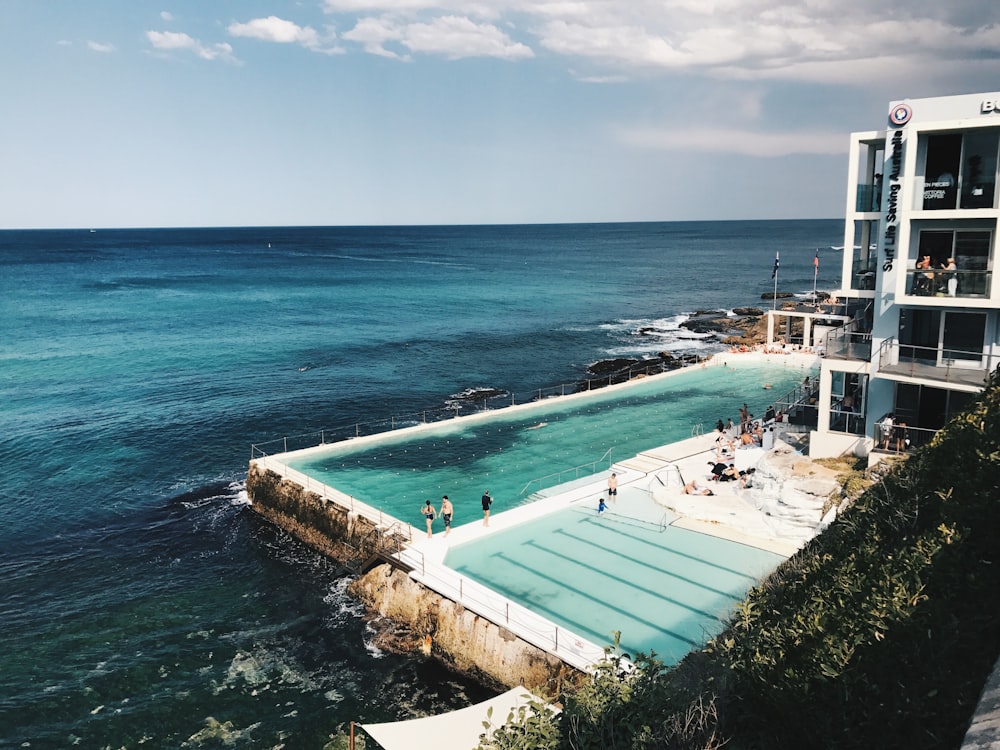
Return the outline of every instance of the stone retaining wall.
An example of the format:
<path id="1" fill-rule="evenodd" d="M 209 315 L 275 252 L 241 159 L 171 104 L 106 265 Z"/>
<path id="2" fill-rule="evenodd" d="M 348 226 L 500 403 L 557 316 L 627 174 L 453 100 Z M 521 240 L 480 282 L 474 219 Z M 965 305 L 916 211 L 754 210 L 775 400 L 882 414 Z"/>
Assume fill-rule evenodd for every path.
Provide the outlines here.
<path id="1" fill-rule="evenodd" d="M 557 658 L 521 639 L 508 630 L 489 621 L 416 582 L 402 571 L 384 564 L 375 567 L 352 584 L 349 591 L 368 608 L 369 612 L 390 621 L 392 633 L 381 638 L 380 645 L 404 652 L 422 651 L 431 654 L 461 673 L 469 674 L 488 683 L 510 687 L 523 685 L 531 689 L 553 688 L 560 680 L 581 675 Z M 360 542 L 377 528 L 374 522 L 332 502 L 273 472 L 251 463 L 247 478 L 247 491 L 253 510 L 267 520 L 328 557 L 344 562 L 350 561 Z"/>

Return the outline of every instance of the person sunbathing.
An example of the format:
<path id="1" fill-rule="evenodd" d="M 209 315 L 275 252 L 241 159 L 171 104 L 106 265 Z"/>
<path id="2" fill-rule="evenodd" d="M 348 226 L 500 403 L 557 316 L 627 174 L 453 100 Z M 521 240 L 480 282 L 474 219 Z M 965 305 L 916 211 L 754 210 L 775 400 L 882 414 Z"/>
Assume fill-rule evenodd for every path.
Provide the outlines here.
<path id="1" fill-rule="evenodd" d="M 696 480 L 692 480 L 684 485 L 684 493 L 691 495 L 714 495 L 713 491 L 707 488 L 702 488 L 698 487 Z"/>
<path id="2" fill-rule="evenodd" d="M 719 478 L 720 481 L 737 481 L 740 479 L 740 475 L 734 464 L 730 463 L 722 472 Z"/>

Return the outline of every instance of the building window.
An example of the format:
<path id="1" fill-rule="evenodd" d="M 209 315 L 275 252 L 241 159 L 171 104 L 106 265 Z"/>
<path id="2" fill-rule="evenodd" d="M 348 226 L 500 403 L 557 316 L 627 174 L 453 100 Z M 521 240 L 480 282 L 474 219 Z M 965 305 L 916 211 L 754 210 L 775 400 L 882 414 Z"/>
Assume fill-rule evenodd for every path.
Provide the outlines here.
<path id="1" fill-rule="evenodd" d="M 990 208 L 994 206 L 997 169 L 998 133 L 995 129 L 962 133 L 937 134 L 928 136 L 924 172 L 925 177 L 922 209 L 927 210 Z"/>
<path id="2" fill-rule="evenodd" d="M 831 395 L 829 425 L 829 431 L 844 432 L 855 434 L 864 434 L 865 424 L 865 401 L 868 378 L 867 374 L 847 373 L 834 370 L 831 374 Z"/>

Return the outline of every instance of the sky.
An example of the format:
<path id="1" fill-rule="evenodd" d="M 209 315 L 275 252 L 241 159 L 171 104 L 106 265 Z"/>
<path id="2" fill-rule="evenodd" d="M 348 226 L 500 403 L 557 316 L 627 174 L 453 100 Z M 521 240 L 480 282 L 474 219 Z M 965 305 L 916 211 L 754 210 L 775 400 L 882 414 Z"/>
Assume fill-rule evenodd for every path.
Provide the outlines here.
<path id="1" fill-rule="evenodd" d="M 0 228 L 455 224 L 827 218 L 843 217 L 848 133 L 884 128 L 890 100 L 995 91 L 1000 84 L 1000 2 L 993 0 L 542 0 L 228 0 L 0 0 Z"/>

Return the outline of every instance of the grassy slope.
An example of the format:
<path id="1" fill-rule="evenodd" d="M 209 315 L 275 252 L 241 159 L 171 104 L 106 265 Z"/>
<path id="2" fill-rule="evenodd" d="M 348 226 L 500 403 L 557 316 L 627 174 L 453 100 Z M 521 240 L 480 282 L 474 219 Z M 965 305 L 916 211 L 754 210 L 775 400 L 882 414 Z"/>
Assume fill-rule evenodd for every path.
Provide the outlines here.
<path id="1" fill-rule="evenodd" d="M 731 627 L 692 662 L 706 658 L 720 701 L 723 734 L 732 738 L 731 747 L 941 748 L 959 746 L 986 678 L 1000 650 L 1000 386 L 995 378 L 980 400 L 938 434 L 935 440 L 865 493 L 832 527 L 779 569 L 743 603 Z"/>

